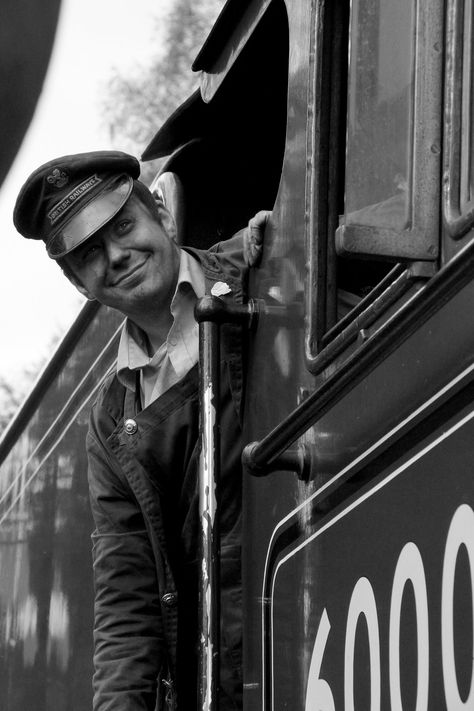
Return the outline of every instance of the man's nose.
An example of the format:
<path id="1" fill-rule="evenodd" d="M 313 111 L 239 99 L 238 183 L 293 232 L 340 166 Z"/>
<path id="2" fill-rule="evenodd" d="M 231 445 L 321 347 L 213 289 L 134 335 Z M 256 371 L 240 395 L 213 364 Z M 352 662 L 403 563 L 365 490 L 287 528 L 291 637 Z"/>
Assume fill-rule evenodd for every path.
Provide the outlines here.
<path id="1" fill-rule="evenodd" d="M 108 239 L 106 244 L 106 248 L 107 256 L 110 266 L 114 267 L 118 266 L 123 262 L 127 261 L 130 255 L 129 250 L 122 244 L 112 239 Z"/>

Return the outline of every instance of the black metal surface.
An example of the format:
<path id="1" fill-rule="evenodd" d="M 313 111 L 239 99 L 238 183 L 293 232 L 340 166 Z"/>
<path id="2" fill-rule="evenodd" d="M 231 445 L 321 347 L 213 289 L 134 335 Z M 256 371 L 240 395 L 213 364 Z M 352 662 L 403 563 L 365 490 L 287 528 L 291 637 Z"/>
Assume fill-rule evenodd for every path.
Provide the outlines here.
<path id="1" fill-rule="evenodd" d="M 392 284 L 404 271 L 405 267 L 402 263 L 398 263 L 385 276 L 353 309 L 336 323 L 323 337 L 321 342 L 323 347 L 334 339 L 350 324 L 354 323 L 355 318 L 360 314 Z"/>
<path id="2" fill-rule="evenodd" d="M 140 160 L 147 161 L 170 155 L 174 151 L 203 133 L 205 129 L 206 122 L 209 122 L 209 116 L 210 110 L 201 98 L 200 91 L 196 90 L 176 109 L 160 128 L 143 152 Z"/>
<path id="3" fill-rule="evenodd" d="M 229 39 L 229 35 L 251 1 L 252 0 L 227 0 L 211 31 L 192 65 L 192 70 L 196 72 L 202 70 L 206 71 L 219 54 L 223 47 Z"/>
<path id="4" fill-rule="evenodd" d="M 51 0 L 45 3 L 39 3 L 34 0 L 19 2 L 15 0 L 3 0 L 0 7 L 0 138 L 0 186 L 3 181 L 16 155 L 33 115 L 42 87 L 49 61 L 54 40 L 61 0 Z"/>
<path id="5" fill-rule="evenodd" d="M 351 342 L 355 341 L 360 333 L 374 323 L 381 313 L 398 300 L 410 287 L 412 280 L 407 271 L 402 274 L 363 311 L 352 320 L 314 359 L 308 359 L 308 368 L 313 374 L 317 374 L 323 371 Z"/>
<path id="6" fill-rule="evenodd" d="M 474 266 L 474 242 L 468 245 L 449 263 L 428 282 L 424 289 L 403 307 L 366 341 L 361 347 L 336 369 L 332 375 L 305 401 L 267 435 L 249 452 L 245 454 L 247 466 L 251 472 L 254 466 L 258 472 L 283 452 L 301 435 L 402 343 L 432 314 L 439 310 L 443 304 L 472 279 Z"/>

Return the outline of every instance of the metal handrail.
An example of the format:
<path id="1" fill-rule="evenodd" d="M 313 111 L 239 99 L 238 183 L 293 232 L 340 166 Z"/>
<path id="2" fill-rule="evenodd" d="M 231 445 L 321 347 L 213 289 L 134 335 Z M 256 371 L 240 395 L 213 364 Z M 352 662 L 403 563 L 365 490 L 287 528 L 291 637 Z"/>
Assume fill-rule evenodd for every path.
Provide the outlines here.
<path id="1" fill-rule="evenodd" d="M 220 652 L 220 551 L 219 524 L 220 440 L 220 325 L 224 323 L 252 323 L 254 311 L 253 301 L 243 306 L 227 303 L 215 296 L 205 296 L 196 305 L 195 318 L 199 325 L 199 381 L 200 403 L 200 431 L 201 445 L 199 465 L 199 602 L 198 710 L 203 711 L 218 711 Z"/>
<path id="2" fill-rule="evenodd" d="M 200 405 L 200 432 L 201 442 L 199 466 L 199 551 L 200 569 L 199 589 L 198 696 L 198 708 L 202 711 L 213 711 L 218 709 L 220 642 L 220 553 L 219 518 L 220 450 L 219 422 L 220 388 L 219 368 L 220 358 L 220 329 L 218 324 L 211 321 L 201 321 L 199 325 Z"/>

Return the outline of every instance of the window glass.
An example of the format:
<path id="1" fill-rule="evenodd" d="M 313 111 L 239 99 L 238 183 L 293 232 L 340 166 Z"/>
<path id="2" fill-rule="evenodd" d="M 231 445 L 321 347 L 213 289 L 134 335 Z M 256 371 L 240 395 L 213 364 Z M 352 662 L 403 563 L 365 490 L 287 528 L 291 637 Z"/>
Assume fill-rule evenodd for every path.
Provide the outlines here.
<path id="1" fill-rule="evenodd" d="M 416 4 L 411 0 L 352 0 L 350 60 L 348 95 L 345 219 L 346 223 L 390 228 L 398 231 L 410 227 L 411 173 L 413 142 L 412 135 L 414 94 L 415 20 Z"/>

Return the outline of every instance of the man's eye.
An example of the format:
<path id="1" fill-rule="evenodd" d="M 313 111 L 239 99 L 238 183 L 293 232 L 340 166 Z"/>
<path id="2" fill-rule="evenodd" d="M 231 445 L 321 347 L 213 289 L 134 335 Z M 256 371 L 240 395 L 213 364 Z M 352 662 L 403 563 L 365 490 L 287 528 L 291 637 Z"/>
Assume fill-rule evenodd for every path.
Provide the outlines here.
<path id="1" fill-rule="evenodd" d="M 89 261 L 96 257 L 98 254 L 100 250 L 100 245 L 96 244 L 95 244 L 88 246 L 83 252 L 81 256 L 82 261 Z"/>
<path id="2" fill-rule="evenodd" d="M 118 234 L 123 234 L 127 232 L 128 232 L 132 225 L 132 220 L 131 220 L 127 218 L 123 218 L 116 223 L 116 230 Z"/>

